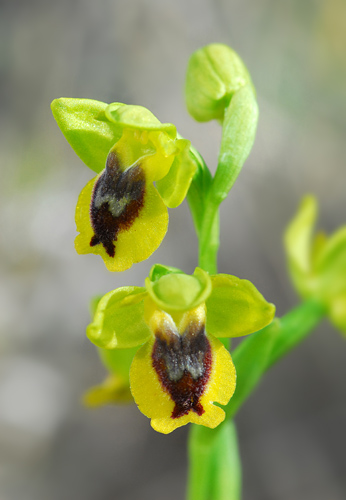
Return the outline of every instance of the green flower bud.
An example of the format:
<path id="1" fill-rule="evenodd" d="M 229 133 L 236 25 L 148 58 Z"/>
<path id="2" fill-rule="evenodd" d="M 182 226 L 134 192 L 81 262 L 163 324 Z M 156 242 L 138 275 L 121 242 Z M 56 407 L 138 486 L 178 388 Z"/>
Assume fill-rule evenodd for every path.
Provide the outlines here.
<path id="1" fill-rule="evenodd" d="M 141 106 L 121 104 L 117 102 L 109 104 L 87 99 L 77 99 L 61 98 L 53 101 L 51 107 L 55 118 L 61 130 L 72 147 L 86 165 L 100 175 L 90 180 L 81 193 L 78 199 L 75 218 L 78 234 L 75 241 L 76 251 L 80 254 L 96 254 L 101 256 L 107 268 L 111 271 L 122 271 L 147 258 L 157 249 L 166 234 L 168 222 L 168 208 L 175 208 L 184 200 L 197 169 L 196 161 L 190 153 L 190 142 L 178 136 L 175 125 L 169 123 L 163 124 L 147 109 Z"/>
<path id="2" fill-rule="evenodd" d="M 250 84 L 254 91 L 250 76 L 243 62 L 237 54 L 229 47 L 223 44 L 212 44 L 204 47 L 193 53 L 189 61 L 187 71 L 185 89 L 185 95 L 187 107 L 189 112 L 195 120 L 202 122 L 209 121 L 214 119 L 223 120 L 225 110 L 228 106 L 235 92 L 245 85 Z"/>

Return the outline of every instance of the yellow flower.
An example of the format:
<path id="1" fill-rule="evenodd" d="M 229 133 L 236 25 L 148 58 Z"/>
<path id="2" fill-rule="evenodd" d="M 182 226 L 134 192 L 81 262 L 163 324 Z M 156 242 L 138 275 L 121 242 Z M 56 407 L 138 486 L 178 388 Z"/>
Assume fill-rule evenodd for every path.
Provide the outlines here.
<path id="1" fill-rule="evenodd" d="M 146 288 L 136 287 L 124 287 L 108 293 L 99 302 L 93 321 L 86 331 L 89 339 L 104 350 L 124 349 L 142 345 L 135 354 L 130 371 L 130 385 L 132 394 L 140 410 L 151 419 L 151 426 L 159 432 L 167 433 L 190 422 L 214 428 L 225 419 L 225 412 L 213 403 L 226 405 L 235 391 L 236 377 L 235 369 L 229 352 L 217 337 L 235 337 L 248 334 L 263 328 L 273 319 L 275 307 L 268 303 L 250 282 L 227 275 L 210 276 L 198 267 L 191 277 L 178 270 L 155 265 L 146 281 Z"/>
<path id="2" fill-rule="evenodd" d="M 323 305 L 330 320 L 336 327 L 346 334 L 346 226 L 341 227 L 328 237 L 322 232 L 314 233 L 314 228 L 317 217 L 318 205 L 316 198 L 311 195 L 307 195 L 303 199 L 294 217 L 289 224 L 285 233 L 285 246 L 289 270 L 292 281 L 298 293 L 305 299 L 313 299 Z"/>
<path id="3" fill-rule="evenodd" d="M 130 378 L 132 394 L 140 410 L 151 419 L 151 426 L 159 432 L 168 433 L 179 427 L 188 423 L 194 423 L 214 428 L 225 419 L 224 411 L 212 403 L 227 404 L 234 392 L 236 383 L 236 372 L 229 353 L 219 340 L 206 332 L 206 308 L 204 303 L 195 308 L 184 313 L 169 314 L 154 307 L 149 320 L 150 329 L 154 333 L 146 344 L 140 348 L 131 366 Z"/>
<path id="4" fill-rule="evenodd" d="M 101 255 L 109 271 L 122 271 L 147 258 L 157 249 L 166 234 L 168 222 L 168 214 L 167 207 L 173 208 L 179 205 L 185 197 L 197 167 L 190 154 L 190 141 L 178 138 L 175 126 L 171 124 L 163 124 L 146 108 L 115 103 L 109 105 L 95 101 L 83 99 L 58 99 L 52 102 L 53 113 L 63 133 L 75 151 L 90 168 L 99 174 L 84 187 L 79 197 L 76 210 L 76 224 L 79 234 L 76 239 L 75 246 L 78 253 L 83 254 L 91 253 Z"/>

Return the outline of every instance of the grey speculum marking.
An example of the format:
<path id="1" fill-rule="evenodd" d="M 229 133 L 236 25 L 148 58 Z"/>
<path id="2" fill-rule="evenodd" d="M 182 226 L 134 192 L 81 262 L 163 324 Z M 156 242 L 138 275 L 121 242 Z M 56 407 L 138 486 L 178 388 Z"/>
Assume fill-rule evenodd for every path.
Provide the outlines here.
<path id="1" fill-rule="evenodd" d="M 90 213 L 91 223 L 94 233 L 89 246 L 94 246 L 101 243 L 109 256 L 114 258 L 115 254 L 115 244 L 119 231 L 129 229 L 137 217 L 143 205 L 145 190 L 145 176 L 143 171 L 138 164 L 122 172 L 116 154 L 111 152 L 107 157 L 106 168 L 95 184 L 93 191 L 90 208 Z"/>
<path id="2" fill-rule="evenodd" d="M 181 335 L 172 333 L 172 335 L 168 343 L 164 340 L 159 339 L 157 340 L 162 357 L 165 363 L 167 375 L 172 382 L 178 382 L 183 376 L 185 371 L 189 372 L 194 380 L 195 380 L 202 376 L 204 368 L 203 363 L 205 348 L 205 338 L 204 331 L 198 332 L 196 336 L 191 336 L 190 332 L 188 331 Z"/>
<path id="3" fill-rule="evenodd" d="M 172 331 L 165 331 L 163 336 L 157 331 L 152 354 L 152 360 L 153 366 L 158 375 L 161 385 L 170 395 L 175 404 L 171 417 L 176 418 L 188 414 L 190 410 L 202 415 L 205 411 L 199 400 L 204 391 L 210 375 L 212 359 L 210 344 L 206 336 L 204 325 L 195 325 L 191 324 L 182 335 Z"/>

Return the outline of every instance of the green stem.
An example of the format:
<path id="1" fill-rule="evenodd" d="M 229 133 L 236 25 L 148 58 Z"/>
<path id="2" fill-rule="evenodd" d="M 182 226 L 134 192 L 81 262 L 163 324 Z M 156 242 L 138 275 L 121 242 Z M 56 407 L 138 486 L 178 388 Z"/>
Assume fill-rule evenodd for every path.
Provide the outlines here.
<path id="1" fill-rule="evenodd" d="M 218 204 L 214 203 L 208 203 L 208 196 L 205 198 L 201 198 L 198 188 L 197 182 L 193 181 L 190 188 L 187 198 L 194 223 L 195 228 L 199 243 L 199 258 L 198 262 L 200 267 L 211 274 L 217 274 L 217 256 L 220 243 L 219 238 L 219 213 Z"/>
<path id="2" fill-rule="evenodd" d="M 205 211 L 201 228 L 199 239 L 199 266 L 210 274 L 217 274 L 217 256 L 220 242 L 219 239 L 219 211 L 217 205 L 212 208 L 208 207 Z"/>
<path id="3" fill-rule="evenodd" d="M 217 270 L 217 255 L 219 247 L 219 203 L 211 201 L 211 193 L 212 177 L 208 168 L 200 154 L 191 145 L 191 154 L 197 166 L 197 170 L 188 192 L 187 199 L 194 223 L 195 228 L 199 243 L 199 266 L 211 274 L 216 274 Z"/>
<path id="4" fill-rule="evenodd" d="M 324 307 L 310 299 L 288 313 L 283 318 L 274 320 L 270 325 L 246 338 L 232 354 L 237 373 L 237 385 L 235 393 L 226 407 L 226 420 L 215 429 L 193 425 L 190 432 L 189 443 L 189 458 L 190 464 L 188 490 L 188 500 L 240 500 L 240 484 L 241 470 L 235 429 L 232 420 L 238 410 L 257 386 L 265 372 L 277 361 L 291 350 L 309 334 L 325 315 Z M 217 274 L 217 254 L 219 246 L 219 205 L 226 198 L 238 175 L 253 145 L 258 117 L 258 109 L 254 93 L 250 86 L 243 86 L 233 97 L 225 113 L 221 146 L 217 170 L 213 179 L 203 160 L 196 152 L 192 151 L 198 166 L 188 198 L 199 242 L 199 266 L 211 274 Z"/>
<path id="5" fill-rule="evenodd" d="M 233 353 L 232 356 L 236 369 L 237 375 L 237 385 L 235 393 L 226 408 L 226 417 L 232 419 L 243 404 L 257 386 L 263 375 L 271 366 L 288 353 L 308 336 L 325 315 L 325 308 L 319 303 L 313 300 L 307 300 L 281 318 L 282 319 L 276 319 L 268 326 L 243 340 Z"/>
<path id="6" fill-rule="evenodd" d="M 227 420 L 215 429 L 195 425 L 191 426 L 189 438 L 189 476 L 187 496 L 188 500 L 240 500 L 240 489 L 241 467 L 238 453 L 237 436 L 234 424 Z M 193 217 L 199 242 L 199 266 L 211 274 L 217 274 L 217 255 L 219 247 L 219 204 L 211 200 L 209 195 L 210 190 L 204 186 L 204 197 L 202 201 L 198 196 L 201 192 L 197 188 L 197 184 L 201 184 L 209 173 L 204 165 L 192 185 L 192 189 L 188 200 Z"/>
<path id="7" fill-rule="evenodd" d="M 239 500 L 241 489 L 241 465 L 238 451 L 237 434 L 234 424 L 230 421 L 226 421 L 215 429 L 211 429 L 201 426 L 193 425 L 190 432 L 189 441 L 189 456 L 190 460 L 189 479 L 187 497 L 188 500 Z"/>
<path id="8" fill-rule="evenodd" d="M 212 468 L 211 465 L 211 456 L 212 440 L 206 440 L 201 432 L 202 427 L 193 424 L 190 426 L 188 447 L 189 467 L 188 485 L 187 492 L 187 500 L 208 500 L 210 497 Z"/>
<path id="9" fill-rule="evenodd" d="M 297 307 L 278 320 L 279 324 L 279 332 L 276 340 L 273 345 L 273 348 L 269 357 L 266 369 L 268 369 L 307 337 L 315 328 L 320 322 L 326 314 L 326 307 L 313 299 L 309 299 L 301 304 Z"/>
<path id="10" fill-rule="evenodd" d="M 211 500 L 240 500 L 241 496 L 241 462 L 239 454 L 237 431 L 233 421 L 225 421 L 221 426 L 220 432 L 217 435 L 216 445 L 213 451 L 216 452 L 214 456 L 214 477 L 213 490 Z"/>
<path id="11" fill-rule="evenodd" d="M 211 274 L 217 274 L 217 255 L 219 247 L 219 207 L 233 185 L 253 144 L 258 116 L 258 110 L 256 100 L 252 88 L 246 86 L 234 95 L 225 115 L 219 161 L 214 180 L 203 160 L 197 152 L 192 149 L 192 153 L 195 158 L 198 168 L 189 191 L 188 200 L 193 218 L 199 242 L 199 266 Z M 189 446 L 190 473 L 188 488 L 188 500 L 240 500 L 240 487 L 241 467 L 239 457 L 235 426 L 228 420 L 223 423 L 213 430 L 202 426 L 192 426 L 190 433 Z"/>

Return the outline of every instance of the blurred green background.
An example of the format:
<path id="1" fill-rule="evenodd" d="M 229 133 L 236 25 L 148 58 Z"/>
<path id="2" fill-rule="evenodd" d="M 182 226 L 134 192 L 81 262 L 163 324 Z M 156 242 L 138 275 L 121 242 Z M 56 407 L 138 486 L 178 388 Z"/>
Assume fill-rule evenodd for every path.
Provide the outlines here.
<path id="1" fill-rule="evenodd" d="M 145 105 L 163 122 L 170 122 L 201 151 L 211 169 L 215 168 L 221 129 L 216 123 L 196 124 L 186 113 L 182 92 L 186 65 L 191 52 L 210 42 L 224 42 L 240 53 L 250 71 L 259 95 L 260 119 L 255 147 L 228 199 L 222 204 L 219 270 L 251 280 L 282 315 L 298 302 L 287 277 L 281 236 L 303 193 L 316 193 L 321 205 L 320 226 L 330 232 L 346 222 L 346 2 L 342 0 L 227 0 L 66 1 L 25 0 L 0 3 L 0 149 L 1 171 L 0 196 L 0 305 L 0 500 L 157 500 L 183 499 L 186 476 L 185 428 L 166 436 L 156 434 L 134 406 L 87 410 L 79 403 L 84 390 L 103 379 L 104 371 L 93 347 L 85 337 L 90 296 L 124 285 L 141 285 L 155 261 L 178 267 L 191 274 L 197 264 L 197 243 L 186 204 L 170 212 L 169 232 L 159 250 L 150 259 L 121 274 L 110 274 L 97 256 L 78 256 L 74 250 L 74 208 L 80 190 L 93 175 L 72 152 L 51 116 L 49 102 L 58 97 L 80 97 Z M 273 370 L 237 417 L 244 470 L 244 500 L 343 500 L 346 492 L 346 341 L 326 322 L 302 345 Z"/>

